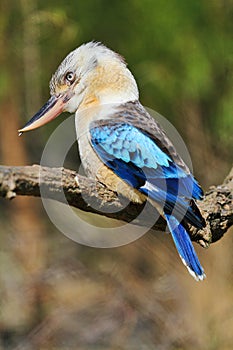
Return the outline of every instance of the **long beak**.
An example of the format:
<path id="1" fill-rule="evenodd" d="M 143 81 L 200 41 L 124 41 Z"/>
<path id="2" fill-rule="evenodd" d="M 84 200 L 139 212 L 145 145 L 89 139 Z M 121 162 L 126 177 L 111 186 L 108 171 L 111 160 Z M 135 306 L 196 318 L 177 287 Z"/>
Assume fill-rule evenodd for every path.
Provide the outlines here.
<path id="1" fill-rule="evenodd" d="M 25 125 L 24 127 L 18 130 L 19 134 L 19 136 L 23 133 L 37 128 L 49 122 L 54 119 L 63 112 L 64 106 L 68 99 L 67 100 L 67 95 L 62 94 L 57 96 L 53 95 L 42 107 Z"/>

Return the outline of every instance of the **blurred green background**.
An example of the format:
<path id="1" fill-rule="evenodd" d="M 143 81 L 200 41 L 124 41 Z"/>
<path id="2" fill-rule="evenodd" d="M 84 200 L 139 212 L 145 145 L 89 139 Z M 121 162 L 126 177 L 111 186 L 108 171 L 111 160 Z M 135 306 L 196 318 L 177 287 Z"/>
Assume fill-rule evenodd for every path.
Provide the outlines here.
<path id="1" fill-rule="evenodd" d="M 169 236 L 162 233 L 149 233 L 139 240 L 127 246 L 108 250 L 83 247 L 71 241 L 55 229 L 49 221 L 40 200 L 29 198 L 16 198 L 13 202 L 0 201 L 0 238 L 0 349 L 108 349 L 112 350 L 191 349 L 232 349 L 233 345 L 233 240 L 229 233 L 220 241 L 205 250 L 195 246 L 207 273 L 207 280 L 203 283 L 196 283 L 188 274 L 179 259 Z M 169 119 L 181 134 L 190 151 L 196 176 L 206 190 L 210 185 L 221 183 L 230 169 L 232 160 L 233 131 L 232 106 L 232 32 L 233 4 L 231 0 L 196 1 L 176 0 L 165 1 L 159 0 L 97 1 L 31 0 L 12 1 L 0 0 L 0 149 L 1 165 L 19 165 L 39 163 L 42 151 L 48 137 L 65 116 L 42 128 L 19 138 L 16 130 L 29 119 L 47 99 L 49 95 L 48 83 L 52 74 L 69 51 L 90 40 L 100 41 L 124 56 L 139 85 L 141 102 Z M 67 166 L 75 169 L 76 149 L 67 158 Z"/>

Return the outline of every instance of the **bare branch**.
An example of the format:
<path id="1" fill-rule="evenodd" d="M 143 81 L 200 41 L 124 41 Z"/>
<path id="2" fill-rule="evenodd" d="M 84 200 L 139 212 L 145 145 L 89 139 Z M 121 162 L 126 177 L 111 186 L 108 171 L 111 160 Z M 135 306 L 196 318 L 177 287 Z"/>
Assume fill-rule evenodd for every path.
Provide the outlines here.
<path id="1" fill-rule="evenodd" d="M 116 193 L 108 189 L 102 184 L 86 177 L 79 175 L 74 171 L 62 168 L 54 168 L 42 167 L 37 164 L 32 166 L 16 167 L 0 166 L 0 197 L 11 199 L 18 195 L 41 196 L 40 189 L 43 189 L 43 197 L 67 203 L 72 206 L 84 211 L 102 215 L 127 222 L 130 222 L 136 218 L 142 210 L 144 205 L 129 203 L 127 207 L 123 209 L 122 198 L 118 197 Z M 232 203 L 233 187 L 233 167 L 230 173 L 221 185 L 217 186 L 212 186 L 206 194 L 203 201 L 199 201 L 198 205 L 207 223 L 207 227 L 203 230 L 198 230 L 192 227 L 191 230 L 191 239 L 206 247 L 211 243 L 219 240 L 233 223 L 233 207 Z M 155 214 L 155 210 L 151 205 L 147 210 L 147 216 L 142 219 L 134 221 L 136 224 L 144 226 L 148 224 L 148 220 Z M 152 229 L 165 230 L 166 226 L 164 219 L 161 216 Z"/>

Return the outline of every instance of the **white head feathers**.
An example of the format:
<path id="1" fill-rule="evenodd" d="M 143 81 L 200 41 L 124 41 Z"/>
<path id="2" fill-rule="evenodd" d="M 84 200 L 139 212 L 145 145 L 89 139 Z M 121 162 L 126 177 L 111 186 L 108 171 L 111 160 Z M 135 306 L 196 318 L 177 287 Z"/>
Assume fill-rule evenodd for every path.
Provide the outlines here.
<path id="1" fill-rule="evenodd" d="M 75 93 L 78 104 L 75 108 L 75 103 L 72 103 L 72 107 L 68 106 L 67 111 L 74 112 L 83 101 L 94 97 L 99 100 L 99 104 L 106 103 L 117 102 L 121 103 L 138 99 L 138 89 L 134 77 L 128 69 L 124 60 L 120 55 L 109 49 L 100 43 L 90 42 L 82 45 L 67 55 L 60 65 L 55 73 L 52 77 L 50 83 L 50 91 L 52 95 L 57 94 L 64 90 L 67 83 L 66 80 L 67 73 L 72 72 L 75 76 L 74 87 L 75 85 Z"/>

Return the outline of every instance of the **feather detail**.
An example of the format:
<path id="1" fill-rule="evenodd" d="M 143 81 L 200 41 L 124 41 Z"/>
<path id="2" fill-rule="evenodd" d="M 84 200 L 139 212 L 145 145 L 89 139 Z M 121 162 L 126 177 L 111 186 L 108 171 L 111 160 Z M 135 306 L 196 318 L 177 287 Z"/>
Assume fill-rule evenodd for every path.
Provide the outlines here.
<path id="1" fill-rule="evenodd" d="M 205 277 L 204 271 L 199 261 L 192 244 L 189 236 L 182 222 L 186 221 L 196 227 L 202 229 L 205 225 L 205 221 L 195 203 L 194 199 L 200 199 L 203 193 L 201 188 L 191 173 L 187 171 L 178 156 L 176 156 L 177 162 L 171 157 L 171 148 L 170 153 L 165 149 L 160 147 L 161 140 L 157 143 L 156 138 L 151 136 L 134 125 L 106 119 L 93 121 L 90 128 L 91 143 L 94 150 L 103 163 L 128 184 L 150 198 L 153 202 L 159 204 L 164 214 L 166 219 L 175 244 L 182 261 L 192 276 L 197 280 L 203 280 Z"/>
<path id="2" fill-rule="evenodd" d="M 183 263 L 187 268 L 189 272 L 197 281 L 202 280 L 206 277 L 203 269 L 200 263 L 189 236 L 185 228 L 173 215 L 165 214 L 166 220 L 174 242 L 177 250 Z"/>

